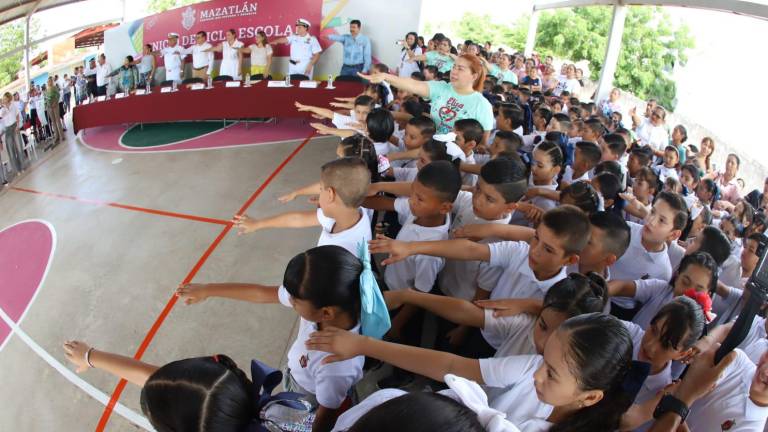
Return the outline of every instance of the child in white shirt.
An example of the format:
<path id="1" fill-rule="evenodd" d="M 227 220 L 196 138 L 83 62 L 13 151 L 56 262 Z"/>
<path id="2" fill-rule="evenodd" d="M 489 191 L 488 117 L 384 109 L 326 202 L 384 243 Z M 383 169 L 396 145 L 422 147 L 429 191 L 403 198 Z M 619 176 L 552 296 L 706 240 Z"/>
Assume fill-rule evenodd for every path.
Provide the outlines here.
<path id="1" fill-rule="evenodd" d="M 483 142 L 484 131 L 481 123 L 474 119 L 462 119 L 456 121 L 454 125 L 454 132 L 456 135 L 456 143 L 459 147 L 464 152 L 465 158 L 464 162 L 468 164 L 475 164 L 474 153 L 474 148 Z M 474 186 L 477 181 L 477 176 L 469 173 L 464 173 L 462 176 L 462 184 L 468 186 Z"/>

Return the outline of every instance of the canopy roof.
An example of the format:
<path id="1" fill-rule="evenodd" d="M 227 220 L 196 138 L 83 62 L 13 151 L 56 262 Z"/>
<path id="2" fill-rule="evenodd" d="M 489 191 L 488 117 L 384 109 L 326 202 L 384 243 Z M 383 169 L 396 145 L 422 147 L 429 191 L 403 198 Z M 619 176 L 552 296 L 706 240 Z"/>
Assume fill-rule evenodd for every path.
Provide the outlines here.
<path id="1" fill-rule="evenodd" d="M 768 20 L 768 1 L 764 0 L 648 0 L 537 0 L 532 8 L 536 11 L 548 9 L 598 5 L 621 6 L 667 6 L 692 8 L 710 10 L 737 14 L 765 20 Z"/>
<path id="2" fill-rule="evenodd" d="M 98 46 L 104 44 L 104 32 L 109 29 L 118 26 L 118 23 L 111 23 L 92 27 L 82 30 L 73 36 L 75 43 L 75 48 L 80 48 L 92 46 Z"/>
<path id="3" fill-rule="evenodd" d="M 79 2 L 84 0 L 2 0 L 0 3 L 0 26 L 21 18 L 23 18 L 32 13 L 38 12 L 57 7 Z"/>

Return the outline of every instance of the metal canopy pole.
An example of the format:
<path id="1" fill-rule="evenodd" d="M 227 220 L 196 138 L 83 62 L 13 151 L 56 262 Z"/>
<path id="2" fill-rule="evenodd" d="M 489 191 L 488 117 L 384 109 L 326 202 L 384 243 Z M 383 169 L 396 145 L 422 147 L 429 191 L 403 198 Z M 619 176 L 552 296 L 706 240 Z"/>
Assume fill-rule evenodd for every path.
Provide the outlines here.
<path id="1" fill-rule="evenodd" d="M 539 18 L 539 11 L 534 8 L 530 18 L 527 36 L 526 43 L 524 51 L 524 56 L 527 58 L 531 56 L 534 50 L 537 29 Z"/>
<path id="2" fill-rule="evenodd" d="M 621 47 L 626 15 L 626 6 L 620 5 L 613 5 L 613 14 L 609 36 L 601 73 L 594 100 L 597 102 L 604 100 L 609 94 L 611 90 Z"/>

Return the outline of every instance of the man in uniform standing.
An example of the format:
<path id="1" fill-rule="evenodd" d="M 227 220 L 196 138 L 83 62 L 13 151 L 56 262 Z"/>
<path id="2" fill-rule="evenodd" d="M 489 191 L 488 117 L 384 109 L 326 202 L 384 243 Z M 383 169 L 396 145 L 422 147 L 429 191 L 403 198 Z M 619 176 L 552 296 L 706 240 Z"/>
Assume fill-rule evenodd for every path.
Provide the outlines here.
<path id="1" fill-rule="evenodd" d="M 289 75 L 305 75 L 311 79 L 313 72 L 313 67 L 319 59 L 322 50 L 316 37 L 309 34 L 310 23 L 307 19 L 299 18 L 296 23 L 294 35 L 278 38 L 271 43 L 276 44 L 290 43 Z"/>
<path id="2" fill-rule="evenodd" d="M 152 52 L 153 55 L 163 55 L 166 78 L 165 79 L 169 81 L 176 81 L 179 85 L 182 80 L 181 75 L 182 59 L 186 54 L 184 49 L 178 43 L 178 34 L 173 32 L 168 34 L 168 46 L 167 46 L 161 50 Z"/>

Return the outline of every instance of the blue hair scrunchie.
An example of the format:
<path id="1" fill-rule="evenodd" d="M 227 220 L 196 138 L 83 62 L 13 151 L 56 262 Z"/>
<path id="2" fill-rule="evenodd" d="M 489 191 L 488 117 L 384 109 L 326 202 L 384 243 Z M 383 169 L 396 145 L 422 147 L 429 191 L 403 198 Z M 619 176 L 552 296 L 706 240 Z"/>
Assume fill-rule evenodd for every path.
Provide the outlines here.
<path id="1" fill-rule="evenodd" d="M 368 336 L 381 339 L 391 326 L 388 308 L 372 271 L 370 257 L 367 242 L 360 242 L 358 245 L 358 256 L 363 266 L 363 270 L 360 275 L 361 327 L 362 334 Z"/>

